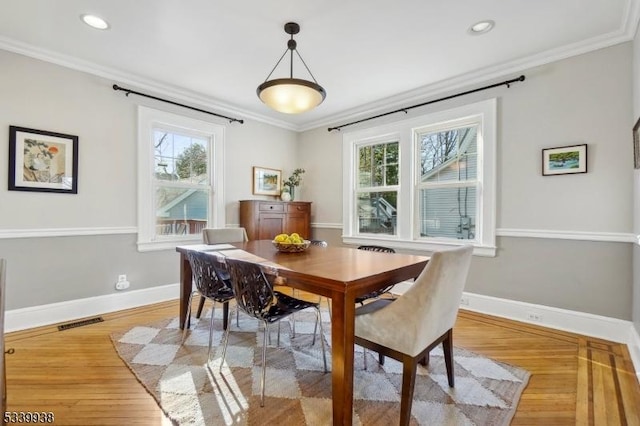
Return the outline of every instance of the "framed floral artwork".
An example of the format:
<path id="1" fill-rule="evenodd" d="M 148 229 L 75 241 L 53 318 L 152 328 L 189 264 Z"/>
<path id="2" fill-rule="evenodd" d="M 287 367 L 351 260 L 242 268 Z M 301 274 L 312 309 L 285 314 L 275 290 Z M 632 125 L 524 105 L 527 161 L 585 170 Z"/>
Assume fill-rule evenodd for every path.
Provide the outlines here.
<path id="1" fill-rule="evenodd" d="M 270 195 L 279 196 L 281 192 L 282 182 L 282 174 L 281 170 L 253 166 L 253 194 L 260 195 Z"/>
<path id="2" fill-rule="evenodd" d="M 16 191 L 51 192 L 77 194 L 78 166 L 78 136 L 14 126 L 10 126 L 9 133 L 9 170 L 8 189 Z"/>

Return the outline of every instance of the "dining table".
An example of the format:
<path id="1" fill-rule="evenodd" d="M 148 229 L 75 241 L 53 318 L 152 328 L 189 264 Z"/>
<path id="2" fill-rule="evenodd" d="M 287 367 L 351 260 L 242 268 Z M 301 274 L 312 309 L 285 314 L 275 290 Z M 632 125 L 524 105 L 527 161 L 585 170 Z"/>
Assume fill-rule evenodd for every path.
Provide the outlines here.
<path id="1" fill-rule="evenodd" d="M 271 240 L 253 240 L 251 241 L 208 246 L 202 244 L 187 246 L 179 246 L 175 249 L 180 253 L 180 328 L 184 328 L 188 302 L 192 287 L 192 273 L 187 255 L 190 250 L 207 251 L 222 251 L 225 256 L 246 260 L 261 264 L 267 272 L 276 275 L 279 283 L 304 291 L 331 298 L 331 337 L 332 411 L 333 425 L 352 425 L 353 417 L 354 340 L 356 297 L 384 288 L 390 284 L 415 278 L 422 272 L 429 260 L 428 256 L 398 253 L 382 253 L 341 246 L 320 247 L 312 245 L 302 252 L 288 253 L 278 251 Z"/>

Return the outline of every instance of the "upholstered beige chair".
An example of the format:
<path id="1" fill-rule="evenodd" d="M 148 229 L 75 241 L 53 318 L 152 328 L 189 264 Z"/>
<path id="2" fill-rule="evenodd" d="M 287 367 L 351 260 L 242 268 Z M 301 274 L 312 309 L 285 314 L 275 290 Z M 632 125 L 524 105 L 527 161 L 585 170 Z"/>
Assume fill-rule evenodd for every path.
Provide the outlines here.
<path id="1" fill-rule="evenodd" d="M 239 227 L 235 228 L 207 228 L 203 229 L 203 242 L 206 244 L 218 244 L 227 243 L 248 241 L 247 233 L 244 227 Z"/>
<path id="2" fill-rule="evenodd" d="M 460 301 L 467 277 L 473 249 L 470 245 L 458 248 L 434 253 L 425 268 L 408 291 L 392 302 L 382 299 L 368 304 L 356 310 L 355 329 L 355 343 L 397 360 L 403 363 L 403 376 L 400 421 L 401 426 L 409 424 L 416 375 L 417 363 L 427 358 L 430 351 L 442 342 L 449 386 L 454 387 L 453 344 L 452 331 L 458 312 Z"/>
<path id="3" fill-rule="evenodd" d="M 203 228 L 203 242 L 208 245 L 248 241 L 248 237 L 244 227 L 238 227 L 234 228 Z M 196 318 L 200 318 L 206 298 L 201 297 L 196 315 Z M 239 319 L 236 315 L 236 322 L 239 323 Z"/>

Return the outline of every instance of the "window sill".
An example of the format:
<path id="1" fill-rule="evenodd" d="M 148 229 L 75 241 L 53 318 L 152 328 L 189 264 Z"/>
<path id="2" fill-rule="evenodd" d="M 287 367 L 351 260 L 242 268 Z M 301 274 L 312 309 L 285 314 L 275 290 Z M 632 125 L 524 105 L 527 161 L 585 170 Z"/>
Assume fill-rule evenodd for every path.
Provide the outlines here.
<path id="1" fill-rule="evenodd" d="M 344 244 L 362 245 L 369 245 L 374 244 L 396 249 L 431 252 L 449 249 L 466 244 L 470 244 L 474 246 L 473 254 L 477 256 L 488 257 L 495 257 L 497 248 L 494 246 L 481 245 L 477 243 L 473 243 L 457 242 L 453 240 L 441 241 L 427 241 L 405 240 L 394 238 L 386 238 L 363 236 L 343 236 L 342 240 Z"/>
<path id="2" fill-rule="evenodd" d="M 157 241 L 138 241 L 137 246 L 139 252 L 145 252 L 158 251 L 171 250 L 175 251 L 176 247 L 181 245 L 185 245 L 196 244 L 202 243 L 202 237 L 198 235 L 191 238 L 184 238 L 167 240 Z"/>

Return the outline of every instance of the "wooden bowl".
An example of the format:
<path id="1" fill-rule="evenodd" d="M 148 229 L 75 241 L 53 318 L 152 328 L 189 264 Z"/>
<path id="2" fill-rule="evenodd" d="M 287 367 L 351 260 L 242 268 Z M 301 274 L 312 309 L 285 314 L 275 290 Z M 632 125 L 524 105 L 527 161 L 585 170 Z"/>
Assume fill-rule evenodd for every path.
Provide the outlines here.
<path id="1" fill-rule="evenodd" d="M 272 241 L 272 243 L 276 249 L 281 252 L 286 253 L 293 253 L 302 252 L 306 250 L 310 245 L 310 240 L 304 240 L 303 243 L 284 243 Z"/>

